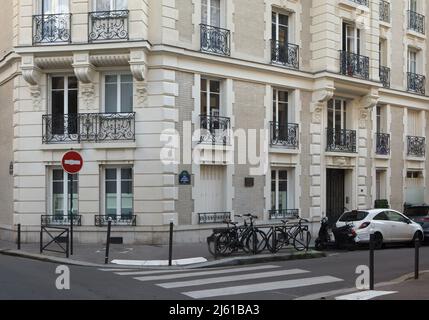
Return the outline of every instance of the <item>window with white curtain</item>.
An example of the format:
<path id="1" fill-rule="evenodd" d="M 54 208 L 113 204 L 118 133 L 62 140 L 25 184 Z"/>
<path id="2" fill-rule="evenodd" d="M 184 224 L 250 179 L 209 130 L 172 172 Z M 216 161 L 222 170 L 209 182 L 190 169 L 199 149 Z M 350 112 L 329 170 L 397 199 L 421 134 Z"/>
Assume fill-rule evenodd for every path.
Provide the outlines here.
<path id="1" fill-rule="evenodd" d="M 99 12 L 100 11 L 108 11 L 123 10 L 127 10 L 127 0 L 94 0 L 94 7 L 95 11 Z"/>
<path id="2" fill-rule="evenodd" d="M 128 74 L 107 74 L 104 78 L 105 85 L 104 86 L 104 105 L 106 113 L 126 113 L 133 112 L 133 79 L 132 75 Z"/>
<path id="3" fill-rule="evenodd" d="M 202 0 L 201 5 L 201 12 L 202 24 L 204 24 L 216 27 L 220 27 L 220 0 Z"/>
<path id="4" fill-rule="evenodd" d="M 39 0 L 38 3 L 38 10 L 40 13 L 47 14 L 56 14 L 69 13 L 69 0 Z"/>

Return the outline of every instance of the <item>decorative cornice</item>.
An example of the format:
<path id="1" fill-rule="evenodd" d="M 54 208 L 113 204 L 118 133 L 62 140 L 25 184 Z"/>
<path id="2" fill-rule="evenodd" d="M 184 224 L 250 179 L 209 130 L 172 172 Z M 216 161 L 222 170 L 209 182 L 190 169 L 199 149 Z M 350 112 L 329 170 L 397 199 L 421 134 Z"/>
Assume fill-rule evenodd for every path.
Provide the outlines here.
<path id="1" fill-rule="evenodd" d="M 56 56 L 54 57 L 38 57 L 34 59 L 37 66 L 42 69 L 66 69 L 71 68 L 71 67 L 73 63 L 73 57 L 71 56 Z"/>
<path id="2" fill-rule="evenodd" d="M 105 54 L 101 55 L 92 55 L 90 56 L 90 60 L 89 62 L 96 67 L 115 66 L 128 66 L 128 63 L 130 59 L 130 55 L 128 54 Z"/>

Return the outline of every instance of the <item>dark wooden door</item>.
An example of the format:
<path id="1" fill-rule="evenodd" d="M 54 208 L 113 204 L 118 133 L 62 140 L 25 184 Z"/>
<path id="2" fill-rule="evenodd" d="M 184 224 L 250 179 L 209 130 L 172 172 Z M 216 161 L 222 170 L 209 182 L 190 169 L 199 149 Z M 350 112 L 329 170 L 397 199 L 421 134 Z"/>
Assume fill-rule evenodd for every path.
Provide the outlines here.
<path id="1" fill-rule="evenodd" d="M 344 212 L 345 194 L 344 188 L 345 184 L 345 170 L 327 169 L 326 190 L 326 212 L 329 219 L 330 224 L 334 224 L 343 213 Z"/>

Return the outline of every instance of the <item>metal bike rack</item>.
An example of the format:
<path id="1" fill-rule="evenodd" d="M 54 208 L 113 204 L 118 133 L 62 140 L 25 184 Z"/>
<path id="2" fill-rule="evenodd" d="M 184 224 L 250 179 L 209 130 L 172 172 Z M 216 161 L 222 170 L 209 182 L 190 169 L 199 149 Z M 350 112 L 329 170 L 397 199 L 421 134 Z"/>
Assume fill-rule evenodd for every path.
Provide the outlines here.
<path id="1" fill-rule="evenodd" d="M 69 251 L 70 235 L 69 228 L 63 227 L 45 226 L 41 226 L 40 237 L 40 252 L 41 254 L 45 251 L 53 252 L 58 253 L 62 253 L 66 254 L 66 257 L 69 258 Z M 50 237 L 50 241 L 44 244 L 43 238 L 44 232 Z M 47 248 L 52 244 L 56 244 L 59 249 L 56 250 Z M 65 248 L 60 240 L 65 236 L 66 242 Z M 53 232 L 59 232 L 59 234 L 54 235 Z"/>

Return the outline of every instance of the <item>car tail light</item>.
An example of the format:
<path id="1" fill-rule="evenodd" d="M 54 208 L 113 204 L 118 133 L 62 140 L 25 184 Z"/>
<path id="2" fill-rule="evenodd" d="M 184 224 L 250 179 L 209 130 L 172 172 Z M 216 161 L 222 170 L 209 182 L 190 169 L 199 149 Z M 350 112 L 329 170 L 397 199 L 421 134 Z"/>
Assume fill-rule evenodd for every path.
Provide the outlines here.
<path id="1" fill-rule="evenodd" d="M 370 224 L 370 222 L 366 222 L 362 224 L 359 228 L 359 229 L 363 229 L 367 228 Z"/>

